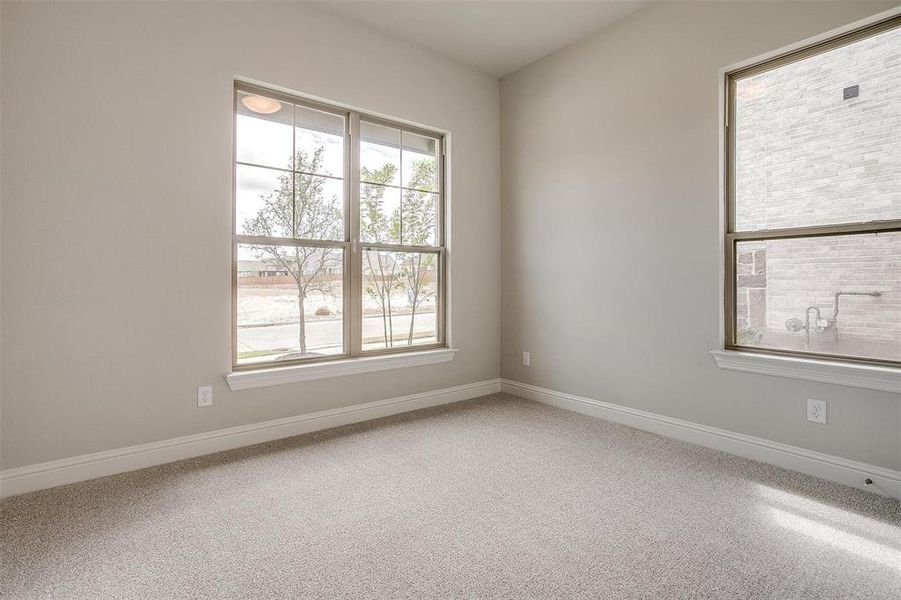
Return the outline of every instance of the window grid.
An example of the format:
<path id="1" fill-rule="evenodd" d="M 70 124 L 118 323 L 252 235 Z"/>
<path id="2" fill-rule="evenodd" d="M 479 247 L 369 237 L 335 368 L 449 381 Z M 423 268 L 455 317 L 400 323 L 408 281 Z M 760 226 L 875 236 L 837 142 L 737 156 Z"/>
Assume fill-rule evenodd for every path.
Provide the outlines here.
<path id="1" fill-rule="evenodd" d="M 236 82 L 234 90 L 234 113 L 235 123 L 232 214 L 232 371 L 245 370 L 357 357 L 419 351 L 446 347 L 446 323 L 447 253 L 445 245 L 445 147 L 443 134 L 349 110 L 337 108 L 254 85 Z M 343 354 L 264 361 L 243 364 L 238 361 L 238 246 L 246 244 L 340 249 L 343 253 L 342 282 L 343 312 Z M 393 340 L 386 340 L 385 349 L 363 349 L 363 252 L 370 251 L 430 254 L 436 256 L 435 342 L 392 347 Z M 258 167 L 292 174 L 292 225 L 296 228 L 296 176 L 300 175 L 344 181 L 343 221 L 344 235 L 342 240 L 270 237 L 239 234 L 237 230 L 237 166 Z M 361 121 L 400 131 L 401 161 L 399 172 L 399 186 L 393 186 L 402 193 L 406 190 L 432 192 L 437 196 L 435 245 L 392 244 L 363 241 L 360 235 L 360 171 Z M 274 99 L 292 106 L 292 153 L 290 170 L 237 159 L 238 145 L 237 133 L 238 101 L 240 92 Z M 297 126 L 296 115 L 298 106 L 344 117 L 343 151 L 344 155 L 343 177 L 300 170 L 296 166 L 297 144 Z M 402 163 L 404 134 L 418 135 L 435 141 L 437 189 L 433 191 L 403 187 Z"/>

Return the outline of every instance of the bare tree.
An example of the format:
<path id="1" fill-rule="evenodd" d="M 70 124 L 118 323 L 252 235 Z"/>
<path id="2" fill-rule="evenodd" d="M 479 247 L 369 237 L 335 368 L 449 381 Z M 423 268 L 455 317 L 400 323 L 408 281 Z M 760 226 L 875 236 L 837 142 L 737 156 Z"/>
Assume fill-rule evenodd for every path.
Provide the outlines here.
<path id="1" fill-rule="evenodd" d="M 342 209 L 337 196 L 327 197 L 323 188 L 324 178 L 298 173 L 284 173 L 279 178 L 279 190 L 261 197 L 264 203 L 257 215 L 245 221 L 244 231 L 251 236 L 317 239 L 343 239 Z M 260 261 L 285 269 L 293 279 L 297 289 L 297 305 L 299 321 L 298 345 L 300 354 L 306 354 L 305 302 L 312 292 L 335 296 L 329 276 L 331 270 L 341 265 L 340 253 L 328 248 L 256 244 L 251 246 Z M 295 169 L 307 173 L 322 173 L 324 147 L 320 146 L 311 154 L 301 151 L 297 152 Z"/>
<path id="2" fill-rule="evenodd" d="M 361 169 L 362 179 L 377 185 L 363 185 L 361 189 L 361 232 L 365 241 L 414 245 L 432 245 L 436 229 L 436 196 L 435 192 L 436 165 L 434 160 L 424 159 L 413 162 L 413 173 L 403 193 L 402 205 L 386 215 L 384 204 L 385 184 L 393 180 L 398 168 L 394 164 L 386 164 L 376 170 Z M 365 256 L 366 277 L 366 290 L 382 311 L 383 336 L 386 346 L 394 347 L 392 292 L 401 289 L 405 292 L 411 310 L 410 325 L 407 335 L 407 345 L 412 345 L 416 315 L 422 304 L 435 296 L 430 276 L 436 265 L 436 254 L 424 253 L 368 252 Z"/>
<path id="3" fill-rule="evenodd" d="M 385 184 L 392 181 L 397 171 L 396 165 L 388 163 L 375 170 L 370 170 L 365 167 L 361 167 L 361 181 L 370 182 L 361 184 L 360 206 L 361 214 L 361 238 L 368 242 L 389 243 L 397 238 L 399 227 L 394 210 L 390 218 L 385 214 L 384 205 Z M 367 251 L 364 254 L 366 270 L 365 292 L 379 305 L 382 314 L 383 336 L 386 346 L 393 346 L 393 311 L 391 301 L 391 294 L 398 286 L 398 265 L 392 253 Z"/>
<path id="4" fill-rule="evenodd" d="M 427 245 L 435 243 L 434 237 L 437 233 L 436 215 L 437 211 L 435 191 L 436 173 L 436 162 L 430 158 L 413 162 L 413 172 L 409 185 L 410 189 L 404 191 L 403 204 L 399 216 L 405 245 Z M 407 344 L 412 346 L 416 313 L 422 304 L 435 296 L 436 290 L 431 284 L 430 275 L 435 269 L 436 255 L 431 253 L 407 253 L 402 262 L 401 275 L 411 312 Z"/>
<path id="5" fill-rule="evenodd" d="M 392 181 L 398 171 L 396 165 L 386 164 L 375 170 L 361 169 L 362 186 L 360 198 L 362 239 L 367 242 L 390 243 L 399 239 L 402 231 L 404 244 L 423 245 L 432 243 L 436 222 L 435 194 L 429 193 L 435 179 L 435 163 L 431 159 L 414 162 L 414 171 L 403 197 L 403 206 L 386 213 L 384 203 L 385 185 Z M 341 239 L 343 234 L 342 211 L 338 197 L 325 195 L 323 178 L 296 172 L 281 174 L 277 191 L 262 197 L 263 206 L 255 216 L 245 221 L 244 230 L 248 235 L 275 238 Z M 412 313 L 406 344 L 412 345 L 416 312 L 436 294 L 429 275 L 434 272 L 436 258 L 435 254 L 380 252 L 368 251 L 364 253 L 366 273 L 365 290 L 381 309 L 383 336 L 386 346 L 394 346 L 392 293 L 404 289 Z M 332 270 L 342 265 L 340 252 L 326 248 L 280 245 L 256 244 L 251 246 L 259 260 L 288 272 L 297 287 L 298 343 L 300 355 L 307 354 L 305 304 L 313 291 L 334 296 L 333 284 L 329 277 Z M 324 147 L 319 147 L 311 154 L 301 151 L 296 156 L 296 171 L 307 173 L 322 173 Z"/>

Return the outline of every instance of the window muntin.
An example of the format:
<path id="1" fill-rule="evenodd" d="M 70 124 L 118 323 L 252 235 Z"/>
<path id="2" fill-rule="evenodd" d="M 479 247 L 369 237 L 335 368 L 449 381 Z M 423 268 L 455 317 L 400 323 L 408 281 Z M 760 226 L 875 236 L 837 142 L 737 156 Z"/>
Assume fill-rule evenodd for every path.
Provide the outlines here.
<path id="1" fill-rule="evenodd" d="M 361 123 L 360 177 L 361 185 L 361 238 L 363 242 L 385 243 L 408 246 L 438 246 L 439 195 L 438 191 L 439 139 L 365 121 Z"/>
<path id="2" fill-rule="evenodd" d="M 727 348 L 901 365 L 901 138 L 896 134 L 901 125 L 901 19 L 895 18 L 852 34 L 727 75 L 727 194 L 725 306 Z"/>
<path id="3" fill-rule="evenodd" d="M 233 243 L 233 369 L 242 369 L 444 346 L 445 250 L 443 246 L 443 135 L 238 83 L 235 94 L 235 177 Z"/>

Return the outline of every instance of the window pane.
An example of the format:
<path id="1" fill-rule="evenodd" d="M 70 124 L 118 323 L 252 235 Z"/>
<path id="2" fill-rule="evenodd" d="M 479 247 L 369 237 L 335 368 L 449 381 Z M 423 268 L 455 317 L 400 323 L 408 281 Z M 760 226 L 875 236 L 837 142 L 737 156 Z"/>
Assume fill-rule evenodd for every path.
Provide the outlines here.
<path id="1" fill-rule="evenodd" d="M 437 153 L 437 140 L 406 132 L 402 132 L 403 145 L 402 152 L 402 165 L 403 187 L 434 192 L 438 192 Z"/>
<path id="2" fill-rule="evenodd" d="M 293 136 L 292 132 L 293 116 L 292 105 L 283 103 L 277 100 L 243 92 L 238 92 L 236 108 L 236 155 L 238 161 L 290 170 L 292 166 L 292 156 Z"/>
<path id="3" fill-rule="evenodd" d="M 360 158 L 361 169 L 360 176 L 360 182 L 395 185 L 399 185 L 400 177 L 400 131 L 363 121 L 360 125 L 361 131 Z"/>
<path id="4" fill-rule="evenodd" d="M 295 176 L 296 192 L 294 202 L 294 229 L 296 238 L 314 239 L 340 240 L 344 238 L 343 214 L 344 210 L 344 180 L 302 174 L 298 172 Z M 283 210 L 288 210 L 291 206 L 285 206 Z"/>
<path id="5" fill-rule="evenodd" d="M 344 169 L 344 136 L 345 126 L 343 117 L 295 105 L 295 128 L 297 153 L 296 170 L 304 172 L 337 177 L 343 177 Z"/>
<path id="6" fill-rule="evenodd" d="M 364 242 L 400 244 L 400 218 L 401 192 L 400 188 L 369 184 L 361 184 L 360 201 L 360 216 L 361 238 Z"/>
<path id="7" fill-rule="evenodd" d="M 901 80 L 901 27 L 735 82 L 735 230 L 742 231 L 901 218 Z"/>
<path id="8" fill-rule="evenodd" d="M 366 249 L 363 253 L 363 350 L 373 350 L 438 343 L 437 305 L 439 280 L 438 273 L 439 254 L 435 253 L 389 252 Z"/>
<path id="9" fill-rule="evenodd" d="M 275 237 L 291 237 L 292 227 L 292 173 L 266 168 L 236 165 L 236 212 L 235 230 L 239 234 Z"/>
<path id="10" fill-rule="evenodd" d="M 429 192 L 404 189 L 400 215 L 401 221 L 401 231 L 402 245 L 437 245 L 438 194 Z"/>
<path id="11" fill-rule="evenodd" d="M 746 242 L 736 244 L 737 301 L 736 306 L 736 341 L 740 345 L 897 361 L 901 359 L 901 233 L 867 234 Z"/>
<path id="12" fill-rule="evenodd" d="M 239 245 L 237 271 L 237 363 L 244 364 L 343 354 L 343 250 L 330 248 Z"/>

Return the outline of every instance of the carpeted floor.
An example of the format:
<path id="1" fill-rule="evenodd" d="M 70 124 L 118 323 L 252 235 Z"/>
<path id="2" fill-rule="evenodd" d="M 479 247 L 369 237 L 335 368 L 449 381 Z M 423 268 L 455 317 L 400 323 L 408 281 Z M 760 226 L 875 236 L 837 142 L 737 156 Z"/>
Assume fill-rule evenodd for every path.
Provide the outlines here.
<path id="1" fill-rule="evenodd" d="M 751 461 L 504 395 L 498 395 L 11 498 L 1 503 L 2 598 L 482 598 L 896 598 L 901 598 L 901 510 L 898 502 Z"/>

